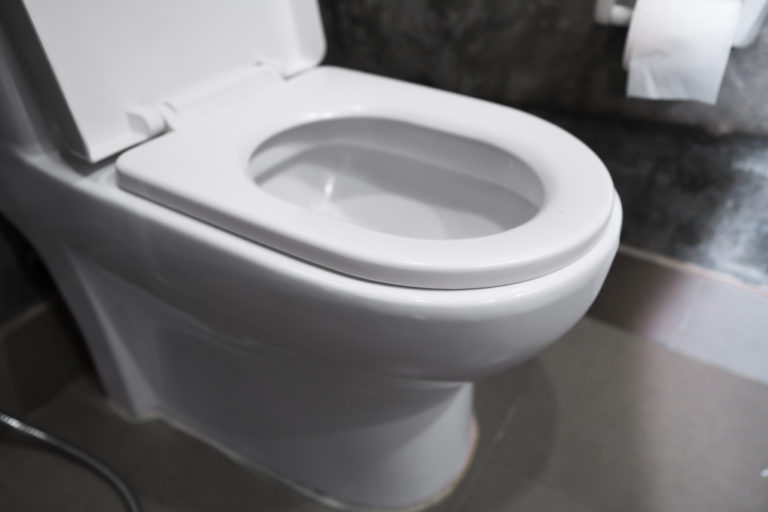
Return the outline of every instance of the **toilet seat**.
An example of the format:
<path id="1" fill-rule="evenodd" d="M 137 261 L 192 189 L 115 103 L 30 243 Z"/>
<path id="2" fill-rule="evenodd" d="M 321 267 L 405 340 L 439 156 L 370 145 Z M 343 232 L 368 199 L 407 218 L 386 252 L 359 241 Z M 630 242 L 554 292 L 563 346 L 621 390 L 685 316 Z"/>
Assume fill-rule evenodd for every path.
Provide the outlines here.
<path id="1" fill-rule="evenodd" d="M 604 165 L 586 146 L 566 132 L 542 120 L 513 109 L 454 94 L 371 75 L 329 67 L 319 67 L 288 80 L 271 83 L 248 95 L 234 95 L 232 100 L 217 103 L 216 107 L 181 120 L 175 131 L 123 153 L 117 161 L 117 181 L 121 188 L 243 237 L 330 270 L 385 284 L 432 289 L 461 289 L 491 287 L 529 280 L 559 270 L 584 254 L 602 234 L 614 206 L 613 186 Z M 539 180 L 543 193 L 536 215 L 528 221 L 499 233 L 467 238 L 439 239 L 409 237 L 375 230 L 280 199 L 255 184 L 248 164 L 259 148 L 279 134 L 323 120 L 352 118 L 390 120 L 485 144 L 489 151 L 504 151 L 528 167 Z M 493 179 L 504 180 L 502 172 Z"/>

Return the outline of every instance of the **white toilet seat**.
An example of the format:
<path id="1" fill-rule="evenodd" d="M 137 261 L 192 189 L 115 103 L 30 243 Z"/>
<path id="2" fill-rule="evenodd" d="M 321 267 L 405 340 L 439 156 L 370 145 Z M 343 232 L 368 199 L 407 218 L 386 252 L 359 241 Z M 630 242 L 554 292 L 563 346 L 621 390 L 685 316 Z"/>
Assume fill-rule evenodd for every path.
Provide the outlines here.
<path id="1" fill-rule="evenodd" d="M 544 121 L 514 109 L 437 90 L 347 70 L 320 67 L 220 108 L 186 122 L 175 131 L 122 154 L 117 163 L 119 185 L 124 189 L 264 245 L 332 270 L 369 280 L 403 286 L 442 289 L 461 289 L 497 286 L 533 279 L 564 267 L 585 253 L 603 232 L 614 207 L 614 191 L 608 172 L 592 151 L 568 133 Z M 255 150 L 278 133 L 319 120 L 342 118 L 378 118 L 408 123 L 486 143 L 517 157 L 537 175 L 544 192 L 539 211 L 531 220 L 500 233 L 471 238 L 435 240 L 401 236 L 380 232 L 279 199 L 256 186 L 247 166 Z"/>

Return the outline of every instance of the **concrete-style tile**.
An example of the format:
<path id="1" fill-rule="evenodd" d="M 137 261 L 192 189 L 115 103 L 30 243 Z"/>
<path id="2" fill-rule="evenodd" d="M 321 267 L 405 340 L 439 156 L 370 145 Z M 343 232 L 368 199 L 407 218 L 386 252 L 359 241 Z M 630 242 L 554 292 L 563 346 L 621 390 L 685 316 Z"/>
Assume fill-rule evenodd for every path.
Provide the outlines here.
<path id="1" fill-rule="evenodd" d="M 689 320 L 690 308 L 706 283 L 702 277 L 648 261 L 620 252 L 616 257 L 603 288 L 588 313 L 594 317 L 653 340 L 666 340 L 674 337 Z"/>
<path id="2" fill-rule="evenodd" d="M 760 293 L 746 288 L 710 280 L 705 285 L 691 307 L 690 320 L 680 334 L 668 340 L 667 344 L 671 349 L 699 360 L 727 369 L 735 374 L 768 384 L 768 293 Z"/>
<path id="3" fill-rule="evenodd" d="M 92 455 L 109 464 L 118 472 L 124 472 L 146 453 L 152 450 L 155 445 L 178 433 L 161 421 L 134 423 L 126 421 L 111 410 L 103 394 L 99 395 L 100 404 L 96 404 L 94 395 L 98 389 L 90 379 L 84 379 L 69 388 L 50 403 L 34 412 L 29 418 L 30 423 L 37 427 L 48 431 L 65 441 L 84 448 Z"/>
<path id="4" fill-rule="evenodd" d="M 127 473 L 136 491 L 142 498 L 148 512 L 204 511 L 233 512 L 248 510 L 281 510 L 322 512 L 331 510 L 302 495 L 275 479 L 236 463 L 206 444 L 180 432 L 175 432 L 134 464 Z"/>
<path id="5" fill-rule="evenodd" d="M 604 287 L 589 312 L 590 316 L 597 318 L 654 341 L 674 351 L 692 358 L 729 371 L 740 376 L 768 384 L 768 313 L 768 292 L 757 288 L 726 279 L 687 265 L 646 260 L 620 251 L 609 274 Z"/>
<path id="6" fill-rule="evenodd" d="M 44 404 L 72 382 L 85 375 L 90 365 L 83 343 L 68 313 L 54 296 L 29 307 L 11 321 L 0 327 L 0 408 L 17 415 L 23 415 Z"/>
<path id="7" fill-rule="evenodd" d="M 763 512 L 768 509 L 768 481 L 759 474 L 768 464 L 768 387 L 691 359 L 588 317 L 533 361 L 478 385 L 476 399 L 480 436 L 476 458 L 467 475 L 450 497 L 427 510 L 431 512 L 508 512 L 542 510 L 585 512 L 672 512 L 692 510 L 699 512 Z M 120 418 L 107 404 L 99 388 L 88 380 L 73 386 L 31 417 L 31 421 L 74 443 L 106 462 L 137 492 L 146 510 L 155 512 L 268 510 L 273 511 L 328 512 L 332 509 L 307 498 L 273 478 L 237 464 L 209 446 L 160 422 L 133 424 Z M 52 503 L 76 503 L 71 509 L 61 505 L 58 510 L 93 510 L 115 505 L 116 495 L 95 476 L 17 438 L 15 443 L 0 442 L 0 481 L 8 493 L 9 471 L 24 479 L 12 488 L 12 499 L 31 510 L 48 510 Z M 26 495 L 43 481 L 47 488 L 33 500 Z M 84 496 L 93 498 L 81 507 L 77 499 Z"/>
<path id="8" fill-rule="evenodd" d="M 3 485 L 3 481 L 0 481 L 0 504 L 3 504 L 4 507 L 15 512 L 34 512 L 28 507 L 23 503 L 16 499 L 15 495 L 11 493 L 7 487 Z"/>
<path id="9" fill-rule="evenodd" d="M 542 375 L 553 391 L 549 397 L 534 393 L 521 401 L 519 415 L 550 419 L 548 424 L 517 425 L 497 448 L 490 473 L 504 474 L 511 481 L 526 477 L 593 509 L 664 512 L 681 510 L 762 512 L 768 497 L 768 484 L 758 475 L 768 458 L 768 388 L 689 359 L 588 318 L 540 357 Z M 542 469 L 532 473 L 524 455 L 536 444 L 547 446 Z"/>
<path id="10" fill-rule="evenodd" d="M 39 512 L 59 512 L 63 511 L 98 512 L 124 509 L 124 504 L 120 495 L 104 480 L 99 475 L 84 467 L 72 459 L 53 451 L 29 446 L 24 457 L 29 465 L 15 467 L 12 476 L 4 479 L 9 495 L 21 505 L 20 510 L 27 510 Z M 36 471 L 26 471 L 30 464 L 36 466 Z M 16 510 L 14 507 L 6 510 Z"/>
<path id="11" fill-rule="evenodd" d="M 496 474 L 490 475 L 483 493 L 479 493 L 468 505 L 462 508 L 460 512 L 542 512 L 546 511 L 561 512 L 595 512 L 594 510 L 541 484 L 520 480 L 495 480 Z"/>
<path id="12" fill-rule="evenodd" d="M 518 368 L 514 368 L 502 374 L 476 384 L 474 404 L 479 436 L 473 461 L 461 481 L 450 495 L 437 504 L 429 508 L 429 512 L 451 512 L 463 510 L 464 503 L 474 493 L 476 488 L 484 488 L 484 469 L 487 461 L 492 455 L 496 444 L 504 438 L 508 424 L 515 415 L 517 401 L 530 387 L 532 371 L 535 371 L 529 363 Z"/>

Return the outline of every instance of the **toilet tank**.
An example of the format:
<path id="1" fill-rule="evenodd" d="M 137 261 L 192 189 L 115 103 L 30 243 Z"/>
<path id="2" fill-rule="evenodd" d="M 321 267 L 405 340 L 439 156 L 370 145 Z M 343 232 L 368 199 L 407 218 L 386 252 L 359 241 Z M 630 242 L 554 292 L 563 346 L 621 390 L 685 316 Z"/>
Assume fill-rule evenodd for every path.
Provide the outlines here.
<path id="1" fill-rule="evenodd" d="M 194 95 L 247 72 L 250 67 L 271 65 L 286 77 L 317 65 L 324 55 L 325 42 L 317 0 L 66 0 L 3 0 L 0 4 L 0 16 L 7 21 L 8 30 L 48 101 L 46 108 L 56 114 L 68 150 L 90 162 L 102 160 L 159 134 L 135 122 L 135 112 L 155 112 L 177 94 Z"/>

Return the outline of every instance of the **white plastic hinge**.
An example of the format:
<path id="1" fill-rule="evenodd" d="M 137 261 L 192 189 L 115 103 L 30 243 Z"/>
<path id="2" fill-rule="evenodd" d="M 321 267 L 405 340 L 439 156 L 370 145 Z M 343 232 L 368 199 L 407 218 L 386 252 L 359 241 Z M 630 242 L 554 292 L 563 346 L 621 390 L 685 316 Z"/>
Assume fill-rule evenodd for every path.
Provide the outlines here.
<path id="1" fill-rule="evenodd" d="M 284 80 L 284 76 L 277 66 L 270 63 L 260 62 L 255 65 L 233 71 L 175 94 L 153 106 L 142 106 L 131 109 L 127 113 L 129 128 L 138 134 L 149 137 L 158 135 L 176 128 L 188 120 L 220 107 L 226 102 L 230 102 L 239 98 L 258 94 L 261 89 Z"/>

